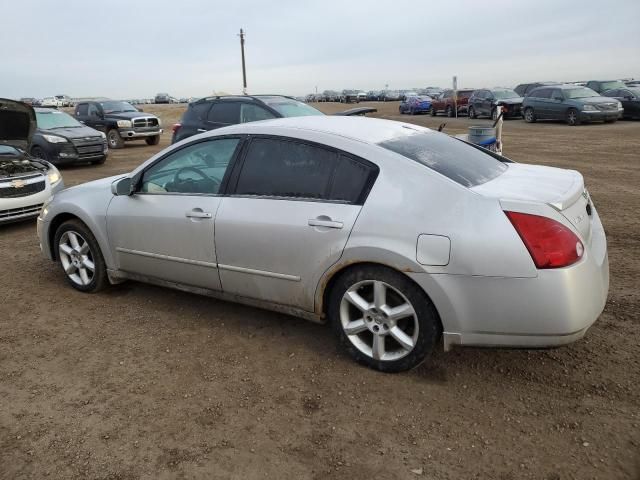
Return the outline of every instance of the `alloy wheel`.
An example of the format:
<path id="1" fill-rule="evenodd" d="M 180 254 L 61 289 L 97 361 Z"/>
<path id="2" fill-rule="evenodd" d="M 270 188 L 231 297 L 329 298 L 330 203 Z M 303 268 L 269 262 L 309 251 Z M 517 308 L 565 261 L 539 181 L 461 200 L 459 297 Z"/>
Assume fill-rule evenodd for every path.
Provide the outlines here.
<path id="1" fill-rule="evenodd" d="M 393 361 L 402 358 L 411 353 L 417 342 L 419 331 L 419 325 L 416 312 L 410 301 L 398 290 L 385 282 L 377 280 L 365 280 L 352 285 L 344 294 L 340 304 L 340 320 L 342 328 L 348 339 L 360 352 L 377 361 Z"/>
<path id="2" fill-rule="evenodd" d="M 108 139 L 109 147 L 114 149 L 118 147 L 119 142 L 117 137 L 118 133 L 116 131 L 112 130 L 108 133 Z"/>
<path id="3" fill-rule="evenodd" d="M 93 256 L 89 244 L 83 236 L 73 230 L 67 230 L 60 238 L 58 247 L 59 257 L 63 268 L 68 277 L 76 284 L 82 286 L 89 285 L 93 279 L 95 272 L 95 266 Z"/>

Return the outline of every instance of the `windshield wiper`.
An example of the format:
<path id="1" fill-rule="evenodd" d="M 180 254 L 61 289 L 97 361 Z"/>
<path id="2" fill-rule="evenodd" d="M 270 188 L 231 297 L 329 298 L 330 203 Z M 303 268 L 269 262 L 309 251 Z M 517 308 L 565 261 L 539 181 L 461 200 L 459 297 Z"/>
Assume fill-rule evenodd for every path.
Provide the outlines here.
<path id="1" fill-rule="evenodd" d="M 71 125 L 69 126 L 58 126 L 49 128 L 48 130 L 51 130 L 63 128 L 79 128 L 82 126 L 80 125 Z"/>

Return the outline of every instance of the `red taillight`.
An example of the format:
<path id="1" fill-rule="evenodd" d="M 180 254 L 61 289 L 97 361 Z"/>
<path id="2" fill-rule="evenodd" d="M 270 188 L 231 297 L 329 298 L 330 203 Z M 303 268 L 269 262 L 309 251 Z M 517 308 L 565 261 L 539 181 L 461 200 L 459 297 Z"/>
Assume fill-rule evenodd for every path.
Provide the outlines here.
<path id="1" fill-rule="evenodd" d="M 507 216 L 513 225 L 529 252 L 537 268 L 542 269 L 566 267 L 578 261 L 584 252 L 583 244 L 571 230 L 555 220 L 545 217 L 517 212 L 505 211 Z"/>
<path id="2" fill-rule="evenodd" d="M 172 128 L 173 133 L 175 133 L 180 129 L 182 125 L 179 123 L 177 123 L 173 125 Z"/>

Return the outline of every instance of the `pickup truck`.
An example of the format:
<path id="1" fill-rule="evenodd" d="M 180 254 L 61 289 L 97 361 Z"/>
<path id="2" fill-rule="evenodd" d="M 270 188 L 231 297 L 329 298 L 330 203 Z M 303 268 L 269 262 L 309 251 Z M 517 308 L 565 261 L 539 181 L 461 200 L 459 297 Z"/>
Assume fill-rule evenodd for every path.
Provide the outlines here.
<path id="1" fill-rule="evenodd" d="M 74 117 L 83 124 L 105 133 L 109 148 L 115 149 L 124 147 L 125 141 L 138 140 L 145 140 L 148 145 L 157 145 L 163 132 L 159 118 L 154 115 L 142 112 L 128 102 L 120 101 L 104 100 L 106 101 L 90 101 L 78 103 L 75 108 Z"/>
<path id="2" fill-rule="evenodd" d="M 468 108 L 468 100 L 474 91 L 473 89 L 457 90 L 457 101 L 454 101 L 455 92 L 451 89 L 447 89 L 438 97 L 433 99 L 432 103 L 432 107 L 430 111 L 431 115 L 434 116 L 441 112 L 446 114 L 449 117 L 455 117 L 456 105 L 458 114 L 467 114 Z"/>

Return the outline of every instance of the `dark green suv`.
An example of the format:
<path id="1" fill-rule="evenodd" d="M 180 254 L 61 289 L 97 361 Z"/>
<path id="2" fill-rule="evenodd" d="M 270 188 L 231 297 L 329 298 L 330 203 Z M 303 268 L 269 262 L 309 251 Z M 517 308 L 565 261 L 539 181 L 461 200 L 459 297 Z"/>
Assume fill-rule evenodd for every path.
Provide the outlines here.
<path id="1" fill-rule="evenodd" d="M 532 123 L 538 120 L 564 120 L 568 124 L 573 126 L 585 122 L 595 121 L 614 122 L 622 116 L 623 110 L 622 104 L 615 99 L 603 97 L 589 88 L 573 85 L 555 85 L 536 88 L 523 99 L 522 110 L 526 122 Z"/>

